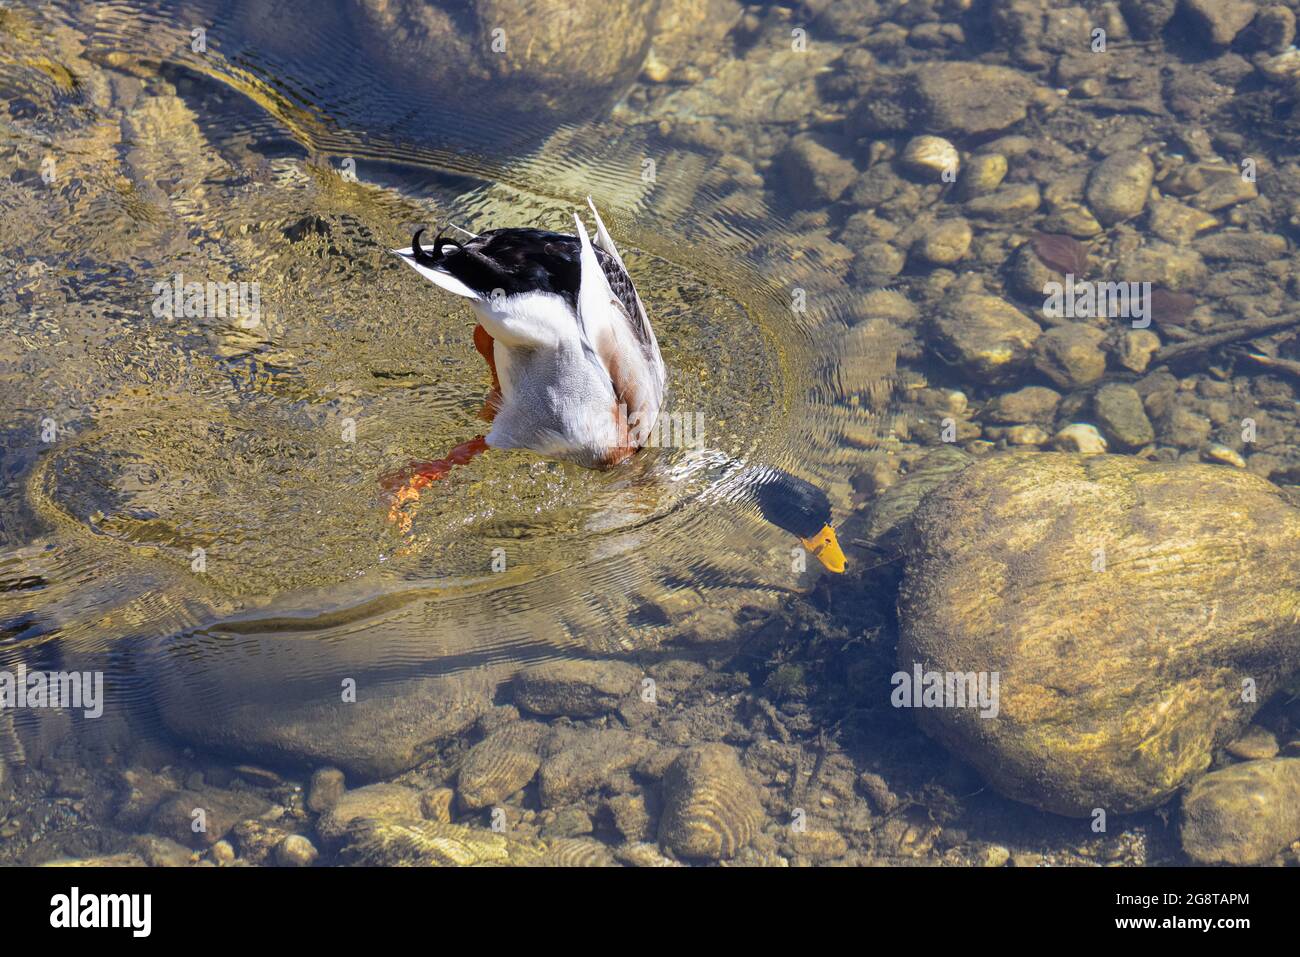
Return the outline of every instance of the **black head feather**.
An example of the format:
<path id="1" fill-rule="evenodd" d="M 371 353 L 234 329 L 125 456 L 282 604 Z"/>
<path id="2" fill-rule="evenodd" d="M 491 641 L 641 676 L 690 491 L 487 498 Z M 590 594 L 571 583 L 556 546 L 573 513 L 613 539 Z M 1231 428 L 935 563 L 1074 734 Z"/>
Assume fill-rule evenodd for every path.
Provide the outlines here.
<path id="1" fill-rule="evenodd" d="M 825 492 L 810 483 L 778 469 L 766 469 L 753 488 L 753 497 L 767 521 L 802 538 L 812 538 L 831 521 L 831 508 L 829 499 Z"/>

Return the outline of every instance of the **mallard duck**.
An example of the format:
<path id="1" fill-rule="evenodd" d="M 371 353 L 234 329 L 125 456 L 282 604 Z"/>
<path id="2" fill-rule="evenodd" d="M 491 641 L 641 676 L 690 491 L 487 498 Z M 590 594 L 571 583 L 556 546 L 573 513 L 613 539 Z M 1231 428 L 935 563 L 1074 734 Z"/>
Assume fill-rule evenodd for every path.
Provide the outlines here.
<path id="1" fill-rule="evenodd" d="M 622 463 L 645 444 L 664 400 L 666 370 L 654 331 L 628 271 L 593 202 L 587 198 L 596 225 L 594 242 L 575 213 L 575 236 L 531 228 L 500 228 L 476 234 L 461 230 L 462 239 L 438 235 L 428 249 L 420 244 L 423 228 L 415 232 L 410 247 L 392 252 L 441 289 L 469 300 L 479 319 L 472 339 L 490 369 L 493 385 L 480 416 L 492 424 L 489 431 L 457 446 L 442 460 L 413 463 L 387 483 L 395 489 L 394 514 L 424 487 L 490 448 L 525 449 L 590 468 L 607 469 Z M 808 549 L 833 571 L 843 571 L 844 558 L 830 524 L 830 503 L 819 489 L 778 470 L 765 470 L 752 486 L 752 496 L 768 520 L 798 535 Z"/>

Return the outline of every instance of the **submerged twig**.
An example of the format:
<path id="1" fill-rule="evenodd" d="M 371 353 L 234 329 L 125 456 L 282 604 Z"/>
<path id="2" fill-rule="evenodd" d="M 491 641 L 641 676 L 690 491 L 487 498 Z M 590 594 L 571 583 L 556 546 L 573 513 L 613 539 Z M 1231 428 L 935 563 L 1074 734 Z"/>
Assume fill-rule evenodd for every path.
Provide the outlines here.
<path id="1" fill-rule="evenodd" d="M 1300 314 L 1287 315 L 1244 320 L 1226 324 L 1218 331 L 1185 341 L 1164 346 L 1155 353 L 1155 362 L 1167 362 L 1199 354 L 1227 343 L 1253 338 L 1300 324 Z"/>
<path id="2" fill-rule="evenodd" d="M 1267 369 L 1287 374 L 1300 378 L 1300 361 L 1267 356 L 1259 353 L 1241 350 L 1237 354 L 1254 362 Z"/>

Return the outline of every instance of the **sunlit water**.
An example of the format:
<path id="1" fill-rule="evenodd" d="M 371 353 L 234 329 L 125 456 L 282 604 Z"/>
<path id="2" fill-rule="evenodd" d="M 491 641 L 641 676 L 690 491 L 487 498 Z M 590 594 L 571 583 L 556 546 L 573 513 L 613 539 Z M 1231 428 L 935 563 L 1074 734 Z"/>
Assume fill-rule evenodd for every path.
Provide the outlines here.
<path id="1" fill-rule="evenodd" d="M 849 489 L 837 476 L 844 416 L 876 422 L 876 412 L 846 410 L 832 355 L 842 299 L 817 285 L 816 256 L 775 256 L 782 217 L 765 210 L 728 211 L 705 181 L 706 158 L 656 141 L 653 129 L 515 115 L 508 99 L 453 102 L 391 84 L 347 35 L 304 20 L 302 47 L 249 42 L 235 18 L 194 53 L 188 24 L 210 22 L 210 8 L 113 3 L 0 10 L 0 92 L 10 109 L 0 125 L 0 306 L 5 486 L 0 504 L 1 662 L 55 660 L 106 671 L 110 702 L 147 704 L 180 693 L 197 718 L 250 704 L 265 708 L 335 694 L 341 676 L 380 686 L 411 676 L 482 671 L 497 681 L 519 663 L 562 654 L 638 654 L 679 635 L 692 613 L 770 602 L 812 580 L 792 563 L 792 538 L 760 520 L 754 507 L 719 494 L 720 460 L 782 466 L 827 488 L 842 515 Z M 416 226 L 538 226 L 567 231 L 588 192 L 602 209 L 649 310 L 671 374 L 666 409 L 696 428 L 687 446 L 647 450 L 625 467 L 600 474 L 517 451 L 488 453 L 424 493 L 405 532 L 389 521 L 380 476 L 479 434 L 488 376 L 471 343 L 473 313 L 393 258 Z M 188 314 L 167 301 L 176 283 L 252 283 L 236 315 Z"/>

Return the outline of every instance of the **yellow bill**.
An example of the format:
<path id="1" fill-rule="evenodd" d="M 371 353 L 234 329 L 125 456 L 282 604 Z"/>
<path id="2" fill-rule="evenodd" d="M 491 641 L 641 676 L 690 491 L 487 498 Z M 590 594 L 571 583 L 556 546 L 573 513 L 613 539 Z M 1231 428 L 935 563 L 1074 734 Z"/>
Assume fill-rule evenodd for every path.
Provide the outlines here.
<path id="1" fill-rule="evenodd" d="M 801 539 L 802 544 L 809 551 L 829 570 L 835 573 L 844 573 L 846 566 L 846 558 L 839 544 L 833 528 L 826 524 L 816 536 Z"/>

